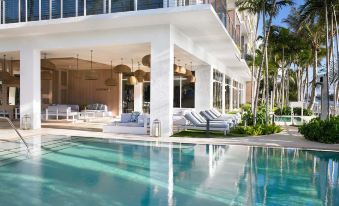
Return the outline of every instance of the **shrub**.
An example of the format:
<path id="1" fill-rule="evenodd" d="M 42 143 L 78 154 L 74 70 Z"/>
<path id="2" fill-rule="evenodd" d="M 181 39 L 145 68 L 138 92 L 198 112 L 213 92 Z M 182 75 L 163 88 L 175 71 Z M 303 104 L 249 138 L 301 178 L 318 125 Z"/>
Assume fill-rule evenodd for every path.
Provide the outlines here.
<path id="1" fill-rule="evenodd" d="M 285 107 L 281 108 L 277 108 L 275 111 L 275 115 L 291 115 L 291 107 Z M 309 116 L 313 115 L 313 114 L 312 110 L 304 108 L 303 111 L 303 115 L 305 116 Z M 301 114 L 301 108 L 299 107 L 295 107 L 297 108 L 293 108 L 294 115 L 300 116 Z"/>
<path id="2" fill-rule="evenodd" d="M 304 135 L 305 138 L 309 140 L 314 141 L 325 143 L 339 143 L 339 116 L 335 117 L 333 117 L 329 120 L 320 120 L 319 118 L 313 119 L 307 124 L 305 124 L 300 127 L 299 128 L 299 132 Z"/>
<path id="3" fill-rule="evenodd" d="M 252 126 L 253 124 L 253 119 L 254 121 L 252 110 L 251 112 L 251 107 L 250 105 L 248 106 L 243 106 L 243 108 L 242 108 L 245 113 L 244 114 L 242 117 L 242 123 L 243 125 L 246 120 L 247 124 L 247 125 Z M 265 105 L 262 105 L 258 107 L 257 114 L 257 124 L 265 124 L 266 122 L 266 110 Z"/>
<path id="4" fill-rule="evenodd" d="M 230 133 L 233 134 L 244 134 L 252 136 L 265 135 L 271 134 L 278 133 L 282 131 L 282 129 L 280 126 L 272 124 L 272 125 L 265 126 L 267 125 L 245 126 L 247 127 L 241 126 L 236 127 L 232 129 L 231 129 Z"/>

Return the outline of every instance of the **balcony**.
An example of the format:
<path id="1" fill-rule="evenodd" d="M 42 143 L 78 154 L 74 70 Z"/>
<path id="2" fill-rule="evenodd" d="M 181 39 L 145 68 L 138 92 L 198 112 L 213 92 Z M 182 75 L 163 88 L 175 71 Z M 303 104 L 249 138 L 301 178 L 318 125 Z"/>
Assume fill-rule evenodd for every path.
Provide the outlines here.
<path id="1" fill-rule="evenodd" d="M 227 12 L 227 6 L 225 1 L 219 0 L 167 0 L 167 2 L 162 0 L 85 0 L 0 0 L 0 24 L 5 24 L 36 21 L 43 21 L 47 20 L 65 18 L 113 13 L 122 12 L 143 10 L 163 8 L 188 6 L 200 4 L 211 4 L 236 45 L 240 48 L 240 26 L 235 24 L 235 23 Z"/>

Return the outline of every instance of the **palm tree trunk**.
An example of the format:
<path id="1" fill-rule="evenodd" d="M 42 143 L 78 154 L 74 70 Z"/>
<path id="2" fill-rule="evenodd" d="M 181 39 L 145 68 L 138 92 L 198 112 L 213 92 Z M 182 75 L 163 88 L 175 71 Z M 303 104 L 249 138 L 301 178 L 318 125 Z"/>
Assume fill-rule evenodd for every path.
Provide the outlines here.
<path id="1" fill-rule="evenodd" d="M 254 81 L 255 64 L 256 56 L 256 43 L 258 32 L 260 17 L 260 12 L 258 12 L 257 17 L 256 31 L 255 36 L 254 38 L 252 48 L 253 46 L 253 57 L 252 68 L 251 85 L 251 110 L 253 114 L 254 109 L 254 105 L 255 91 L 255 87 L 256 83 Z M 258 82 L 257 83 L 258 85 Z"/>
<path id="2" fill-rule="evenodd" d="M 257 122 L 257 111 L 258 101 L 260 85 L 260 81 L 262 73 L 263 66 L 264 62 L 264 55 L 266 44 L 267 44 L 266 39 L 266 33 L 267 35 L 265 24 L 265 10 L 264 8 L 262 13 L 263 29 L 263 33 L 265 37 L 264 46 L 264 52 L 262 54 L 262 60 L 258 73 L 257 80 L 257 84 L 256 89 L 254 102 L 253 117 L 253 125 L 255 126 Z"/>
<path id="3" fill-rule="evenodd" d="M 333 8 L 333 13 L 335 25 L 336 30 L 335 33 L 336 33 L 335 37 L 336 41 L 337 63 L 337 76 L 339 72 L 338 66 L 339 68 L 339 44 L 338 39 L 339 41 L 338 34 L 338 23 L 337 21 L 335 8 L 333 5 L 332 10 Z M 339 97 L 338 96 L 339 82 L 338 77 L 333 77 L 336 78 L 337 78 L 337 86 L 336 84 L 336 80 L 334 83 L 335 86 L 333 87 L 335 88 L 334 93 L 334 111 L 336 115 L 337 113 L 337 102 Z"/>
<path id="4" fill-rule="evenodd" d="M 316 90 L 317 73 L 318 57 L 318 52 L 316 47 L 314 45 L 313 48 L 314 59 L 313 66 L 313 72 L 312 87 L 310 101 L 308 108 L 309 109 L 313 109 L 316 95 L 315 96 Z"/>
<path id="5" fill-rule="evenodd" d="M 306 80 L 305 85 L 306 89 L 305 93 L 304 98 L 306 101 L 307 103 L 309 100 L 309 92 L 308 94 L 309 90 L 309 68 L 307 65 L 306 70 Z"/>
<path id="6" fill-rule="evenodd" d="M 284 106 L 284 102 L 285 103 L 284 101 L 285 89 L 285 67 L 284 69 L 285 65 L 285 57 L 284 46 L 282 49 L 282 75 L 281 82 L 282 86 L 281 91 L 281 108 L 285 107 Z"/>
<path id="7" fill-rule="evenodd" d="M 324 1 L 325 11 L 325 15 L 326 35 L 326 75 L 323 82 L 322 88 L 322 92 L 321 99 L 322 99 L 321 104 L 321 116 L 320 116 L 322 120 L 328 119 L 330 117 L 329 106 L 329 67 L 330 67 L 329 63 L 330 59 L 329 52 L 329 32 L 328 13 L 328 9 L 327 0 Z"/>
<path id="8" fill-rule="evenodd" d="M 289 78 L 290 78 L 289 74 L 289 70 L 287 67 L 286 74 L 286 105 L 289 105 Z"/>

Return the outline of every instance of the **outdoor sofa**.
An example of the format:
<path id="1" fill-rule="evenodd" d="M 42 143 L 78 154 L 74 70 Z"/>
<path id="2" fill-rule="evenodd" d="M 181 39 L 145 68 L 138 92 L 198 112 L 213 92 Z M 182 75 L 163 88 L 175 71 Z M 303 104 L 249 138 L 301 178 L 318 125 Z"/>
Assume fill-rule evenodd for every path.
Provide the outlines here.
<path id="1" fill-rule="evenodd" d="M 143 135 L 148 134 L 149 128 L 150 117 L 149 114 L 142 114 L 138 112 L 134 112 L 130 113 L 125 113 L 121 114 L 121 119 L 120 121 L 116 121 L 112 123 L 103 126 L 103 132 L 106 133 L 117 133 L 130 134 L 134 134 Z"/>
<path id="2" fill-rule="evenodd" d="M 49 105 L 45 111 L 45 120 L 49 120 L 50 117 L 54 117 L 58 120 L 61 118 L 66 118 L 66 120 L 72 119 L 72 121 L 74 121 L 78 115 L 79 107 L 78 105 Z"/>

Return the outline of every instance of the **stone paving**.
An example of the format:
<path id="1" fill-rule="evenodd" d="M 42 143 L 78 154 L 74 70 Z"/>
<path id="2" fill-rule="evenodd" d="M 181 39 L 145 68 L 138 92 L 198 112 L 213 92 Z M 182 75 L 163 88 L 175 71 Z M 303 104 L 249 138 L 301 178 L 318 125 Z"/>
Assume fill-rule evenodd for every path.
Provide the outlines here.
<path id="1" fill-rule="evenodd" d="M 80 128 L 78 130 L 70 129 L 48 128 L 44 128 L 36 130 L 19 130 L 28 142 L 32 142 L 36 138 L 42 139 L 52 135 L 56 135 L 62 138 L 66 136 L 76 136 L 91 137 L 104 138 L 132 140 L 153 141 L 173 142 L 184 143 L 209 144 L 224 144 L 247 145 L 257 146 L 274 147 L 287 147 L 307 149 L 315 149 L 324 150 L 339 151 L 339 144 L 325 144 L 308 141 L 299 134 L 296 127 L 292 127 L 286 126 L 284 131 L 278 134 L 255 137 L 242 137 L 210 138 L 197 138 L 175 137 L 164 137 L 156 138 L 143 135 L 110 134 L 96 131 L 85 131 Z M 0 124 L 0 148 L 2 143 L 10 141 L 18 142 L 18 138 L 13 130 Z"/>

